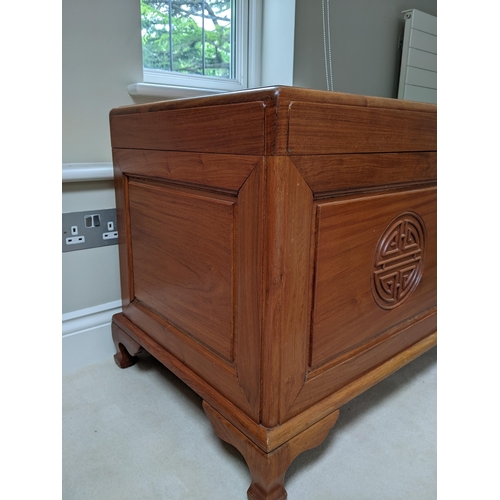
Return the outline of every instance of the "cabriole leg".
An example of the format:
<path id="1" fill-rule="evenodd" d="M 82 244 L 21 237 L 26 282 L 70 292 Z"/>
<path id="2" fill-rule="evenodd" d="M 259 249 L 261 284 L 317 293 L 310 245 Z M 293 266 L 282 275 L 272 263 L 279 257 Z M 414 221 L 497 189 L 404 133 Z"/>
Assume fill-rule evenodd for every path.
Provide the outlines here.
<path id="1" fill-rule="evenodd" d="M 243 456 L 250 470 L 252 481 L 247 493 L 250 500 L 283 500 L 287 498 L 287 493 L 284 487 L 284 479 L 286 471 L 293 460 L 302 452 L 317 446 L 323 441 L 337 420 L 339 413 L 339 409 L 333 412 L 269 453 L 263 451 L 223 416 L 207 403 L 203 401 L 203 407 L 218 437 L 224 441 L 236 447 Z"/>
<path id="2" fill-rule="evenodd" d="M 116 349 L 116 353 L 114 356 L 115 363 L 121 368 L 126 368 L 134 365 L 137 361 L 137 354 L 143 349 L 140 345 L 122 330 L 119 326 L 112 322 L 112 336 Z"/>

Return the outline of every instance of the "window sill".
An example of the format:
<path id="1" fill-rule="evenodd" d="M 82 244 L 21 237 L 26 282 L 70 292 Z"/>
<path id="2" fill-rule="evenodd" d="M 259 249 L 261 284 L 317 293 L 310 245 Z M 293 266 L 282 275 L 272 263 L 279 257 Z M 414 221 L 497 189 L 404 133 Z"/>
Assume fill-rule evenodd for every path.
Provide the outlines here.
<path id="1" fill-rule="evenodd" d="M 129 94 L 133 96 L 142 96 L 157 97 L 167 99 L 173 99 L 187 97 L 192 97 L 212 95 L 228 92 L 226 90 L 218 90 L 203 88 L 187 87 L 175 86 L 147 83 L 135 83 L 137 84 L 132 84 L 127 87 Z"/>

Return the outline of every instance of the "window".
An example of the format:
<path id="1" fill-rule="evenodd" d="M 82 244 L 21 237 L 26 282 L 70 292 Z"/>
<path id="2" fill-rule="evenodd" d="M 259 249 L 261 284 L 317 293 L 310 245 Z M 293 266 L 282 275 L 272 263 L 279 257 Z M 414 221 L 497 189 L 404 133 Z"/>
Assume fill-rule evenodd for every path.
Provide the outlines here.
<path id="1" fill-rule="evenodd" d="M 179 88 L 193 88 L 220 91 L 240 90 L 248 87 L 248 76 L 249 0 L 244 0 L 141 0 L 141 25 L 144 83 L 161 84 Z"/>

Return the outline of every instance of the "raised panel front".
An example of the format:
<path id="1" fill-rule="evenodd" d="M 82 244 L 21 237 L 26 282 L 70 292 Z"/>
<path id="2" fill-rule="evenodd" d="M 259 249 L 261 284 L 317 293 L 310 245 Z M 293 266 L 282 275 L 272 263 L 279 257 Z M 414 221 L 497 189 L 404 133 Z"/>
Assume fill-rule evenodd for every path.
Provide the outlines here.
<path id="1" fill-rule="evenodd" d="M 230 198 L 139 181 L 130 181 L 129 186 L 130 224 L 132 247 L 132 274 L 134 298 L 177 328 L 198 341 L 229 361 L 233 360 L 234 245 L 234 201 Z"/>
<path id="2" fill-rule="evenodd" d="M 412 191 L 342 199 L 317 204 L 317 243 L 314 306 L 312 315 L 310 361 L 313 369 L 342 355 L 356 350 L 398 325 L 405 328 L 405 322 L 436 305 L 436 188 L 429 188 Z"/>

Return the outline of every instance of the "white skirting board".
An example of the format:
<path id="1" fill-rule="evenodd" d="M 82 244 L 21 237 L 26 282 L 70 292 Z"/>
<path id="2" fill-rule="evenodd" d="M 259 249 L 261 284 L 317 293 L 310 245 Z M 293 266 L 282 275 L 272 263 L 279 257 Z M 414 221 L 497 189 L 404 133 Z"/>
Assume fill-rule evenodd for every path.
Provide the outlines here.
<path id="1" fill-rule="evenodd" d="M 68 313 L 62 315 L 62 369 L 64 374 L 78 369 L 113 357 L 115 350 L 111 334 L 111 320 L 113 315 L 121 311 L 121 300 Z"/>

